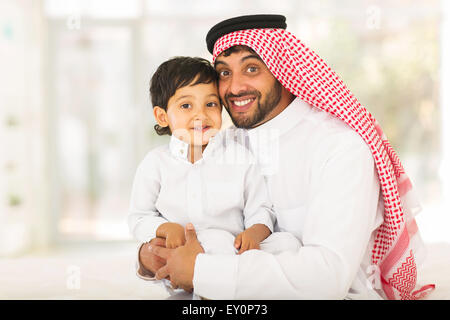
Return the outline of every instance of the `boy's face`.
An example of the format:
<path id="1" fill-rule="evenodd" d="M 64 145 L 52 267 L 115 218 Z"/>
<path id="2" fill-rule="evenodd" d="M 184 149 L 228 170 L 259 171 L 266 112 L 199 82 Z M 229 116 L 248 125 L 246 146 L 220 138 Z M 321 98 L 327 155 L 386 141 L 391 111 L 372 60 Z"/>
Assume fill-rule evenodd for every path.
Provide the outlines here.
<path id="1" fill-rule="evenodd" d="M 200 146 L 205 146 L 214 135 L 220 130 L 222 122 L 221 113 L 222 109 L 219 98 L 216 83 L 211 83 L 207 84 L 202 83 L 194 85 L 190 85 L 177 89 L 175 93 L 168 101 L 167 112 L 158 107 L 154 107 L 154 114 L 157 121 L 160 126 L 169 126 L 173 135 L 191 145 Z"/>

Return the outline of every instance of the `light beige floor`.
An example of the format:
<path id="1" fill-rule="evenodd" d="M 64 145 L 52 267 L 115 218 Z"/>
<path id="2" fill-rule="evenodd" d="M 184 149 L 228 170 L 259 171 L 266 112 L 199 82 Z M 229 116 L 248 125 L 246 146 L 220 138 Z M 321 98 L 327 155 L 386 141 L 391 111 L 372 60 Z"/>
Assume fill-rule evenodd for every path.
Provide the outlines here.
<path id="1" fill-rule="evenodd" d="M 169 296 L 163 288 L 137 278 L 134 271 L 134 257 L 136 248 L 135 244 L 129 244 L 100 246 L 95 244 L 63 250 L 58 250 L 49 254 L 36 254 L 16 258 L 0 259 L 0 299 L 164 299 Z M 420 282 L 424 284 L 432 283 L 436 284 L 436 290 L 429 295 L 427 299 L 450 299 L 450 244 L 428 244 L 428 257 L 424 264 L 419 270 Z"/>
<path id="2" fill-rule="evenodd" d="M 110 245 L 99 245 L 93 244 L 59 250 L 45 254 L 35 254 L 16 258 L 0 259 L 0 299 L 147 299 L 165 299 L 169 295 L 162 287 L 153 285 L 136 277 L 133 258 L 136 252 L 136 245 L 132 244 Z"/>

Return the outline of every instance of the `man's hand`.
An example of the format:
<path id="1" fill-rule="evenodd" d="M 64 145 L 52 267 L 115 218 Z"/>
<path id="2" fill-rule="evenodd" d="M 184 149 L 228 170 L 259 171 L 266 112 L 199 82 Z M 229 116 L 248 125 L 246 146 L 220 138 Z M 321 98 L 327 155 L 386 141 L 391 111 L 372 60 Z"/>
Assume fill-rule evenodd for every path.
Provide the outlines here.
<path id="1" fill-rule="evenodd" d="M 234 244 L 236 249 L 240 249 L 238 255 L 248 250 L 255 249 L 260 249 L 260 242 L 268 237 L 271 233 L 270 229 L 266 225 L 262 224 L 256 224 L 240 233 L 236 238 Z"/>
<path id="2" fill-rule="evenodd" d="M 154 274 L 162 267 L 166 264 L 166 260 L 154 254 L 149 250 L 150 246 L 155 246 L 163 248 L 165 247 L 165 239 L 161 238 L 154 238 L 148 243 L 142 245 L 139 251 L 139 260 L 143 267 L 147 270 Z"/>
<path id="3" fill-rule="evenodd" d="M 169 277 L 173 288 L 181 288 L 192 293 L 193 287 L 193 280 L 195 261 L 198 254 L 205 252 L 197 239 L 196 233 L 193 225 L 190 223 L 186 225 L 185 234 L 186 241 L 185 245 L 174 249 L 169 249 L 154 245 L 150 245 L 151 252 L 163 259 L 166 260 L 166 265 L 157 271 L 156 276 L 157 279 L 161 279 Z"/>

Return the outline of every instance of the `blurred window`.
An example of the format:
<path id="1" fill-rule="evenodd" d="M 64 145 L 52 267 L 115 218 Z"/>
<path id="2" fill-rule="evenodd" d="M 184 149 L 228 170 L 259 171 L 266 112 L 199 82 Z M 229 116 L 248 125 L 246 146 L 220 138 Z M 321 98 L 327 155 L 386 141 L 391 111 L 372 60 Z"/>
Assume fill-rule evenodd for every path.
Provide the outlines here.
<path id="1" fill-rule="evenodd" d="M 288 0 L 275 2 L 250 0 L 229 2 L 180 0 L 166 1 L 143 0 L 125 1 L 70 1 L 46 0 L 45 12 L 50 23 L 49 69 L 51 73 L 51 96 L 54 142 L 56 158 L 54 190 L 58 196 L 55 200 L 57 233 L 63 238 L 91 237 L 104 240 L 129 238 L 126 222 L 126 217 L 131 186 L 137 164 L 151 148 L 169 139 L 155 135 L 148 91 L 149 79 L 160 63 L 173 56 L 181 55 L 198 56 L 210 59 L 205 43 L 205 36 L 211 26 L 223 19 L 238 15 L 264 11 L 270 13 L 285 12 L 289 30 L 320 55 L 339 75 L 359 100 L 378 120 L 399 156 L 418 191 L 425 207 L 440 203 L 442 196 L 441 180 L 438 174 L 441 157 L 441 112 L 439 108 L 439 54 L 440 2 L 436 0 L 427 1 L 407 0 L 400 5 L 387 1 L 379 1 L 375 4 L 353 0 L 338 1 L 308 1 Z M 231 124 L 224 110 L 225 126 Z"/>

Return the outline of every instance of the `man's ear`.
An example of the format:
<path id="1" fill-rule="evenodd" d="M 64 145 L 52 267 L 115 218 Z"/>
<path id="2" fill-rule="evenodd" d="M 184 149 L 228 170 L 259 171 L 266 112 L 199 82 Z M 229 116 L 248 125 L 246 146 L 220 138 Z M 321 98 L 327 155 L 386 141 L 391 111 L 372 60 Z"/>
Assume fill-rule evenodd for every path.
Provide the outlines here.
<path id="1" fill-rule="evenodd" d="M 169 125 L 168 118 L 166 111 L 162 108 L 158 106 L 155 106 L 153 109 L 154 118 L 161 127 L 166 127 Z"/>

